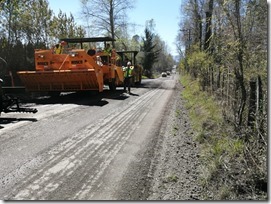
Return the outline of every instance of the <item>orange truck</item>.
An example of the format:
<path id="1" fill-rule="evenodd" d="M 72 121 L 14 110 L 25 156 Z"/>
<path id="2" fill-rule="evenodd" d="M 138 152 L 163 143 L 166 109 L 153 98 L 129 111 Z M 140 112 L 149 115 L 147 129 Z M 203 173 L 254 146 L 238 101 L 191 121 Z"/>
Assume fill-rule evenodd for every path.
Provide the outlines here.
<path id="1" fill-rule="evenodd" d="M 108 85 L 113 92 L 117 86 L 123 86 L 124 77 L 122 68 L 118 60 L 118 56 L 115 50 L 113 48 L 110 52 L 101 49 L 99 50 L 95 48 L 94 44 L 100 43 L 104 43 L 104 48 L 110 42 L 114 41 L 114 39 L 107 37 L 96 37 L 94 38 L 71 38 L 61 39 L 61 41 L 66 43 L 61 54 L 56 53 L 53 49 L 41 50 L 35 50 L 35 71 L 21 71 L 17 72 L 21 80 L 25 87 L 26 91 L 31 92 L 62 92 L 79 91 L 96 90 L 100 92 L 104 91 L 104 85 Z M 86 47 L 91 48 L 86 51 Z M 75 48 L 79 46 L 81 48 Z"/>

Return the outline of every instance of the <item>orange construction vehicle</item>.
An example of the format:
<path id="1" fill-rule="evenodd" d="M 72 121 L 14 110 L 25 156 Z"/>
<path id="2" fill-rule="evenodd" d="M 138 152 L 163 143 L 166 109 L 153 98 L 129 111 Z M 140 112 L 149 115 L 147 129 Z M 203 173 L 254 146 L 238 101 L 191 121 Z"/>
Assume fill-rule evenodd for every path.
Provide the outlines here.
<path id="1" fill-rule="evenodd" d="M 108 85 L 110 89 L 114 91 L 117 86 L 123 85 L 124 77 L 122 68 L 118 59 L 117 53 L 114 49 L 106 50 L 97 50 L 91 47 L 96 47 L 92 44 L 100 43 L 104 43 L 104 48 L 110 42 L 114 41 L 114 39 L 107 37 L 97 37 L 93 38 L 71 38 L 61 39 L 62 42 L 65 42 L 65 46 L 58 48 L 62 45 L 57 45 L 58 51 L 52 49 L 44 50 L 35 50 L 35 71 L 21 71 L 17 72 L 27 91 L 32 92 L 65 92 L 76 91 L 97 90 L 102 93 L 104 85 Z M 80 45 L 79 49 L 74 47 Z M 88 48 L 87 51 L 83 48 Z"/>

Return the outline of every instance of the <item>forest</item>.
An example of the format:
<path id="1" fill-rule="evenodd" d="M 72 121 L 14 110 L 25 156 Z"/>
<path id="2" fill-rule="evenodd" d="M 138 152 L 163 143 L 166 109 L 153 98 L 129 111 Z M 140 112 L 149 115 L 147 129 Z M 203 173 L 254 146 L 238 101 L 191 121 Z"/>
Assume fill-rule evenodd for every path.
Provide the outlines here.
<path id="1" fill-rule="evenodd" d="M 258 0 L 184 0 L 181 7 L 182 19 L 180 23 L 180 30 L 177 40 L 177 45 L 183 57 L 180 63 L 180 69 L 187 88 L 189 85 L 194 87 L 188 98 L 191 113 L 194 117 L 194 123 L 198 122 L 200 117 L 206 119 L 199 125 L 194 125 L 198 133 L 197 140 L 201 142 L 204 147 L 202 160 L 205 165 L 205 176 L 203 183 L 208 192 L 213 192 L 215 199 L 248 200 L 253 199 L 267 199 L 267 186 L 268 172 L 267 168 L 268 118 L 268 74 L 267 70 L 268 64 L 267 57 L 268 35 L 267 28 L 268 6 L 266 1 Z M 205 99 L 200 106 L 195 106 L 201 98 Z M 190 100 L 193 96 L 194 101 Z M 206 108 L 210 104 L 212 105 Z"/>

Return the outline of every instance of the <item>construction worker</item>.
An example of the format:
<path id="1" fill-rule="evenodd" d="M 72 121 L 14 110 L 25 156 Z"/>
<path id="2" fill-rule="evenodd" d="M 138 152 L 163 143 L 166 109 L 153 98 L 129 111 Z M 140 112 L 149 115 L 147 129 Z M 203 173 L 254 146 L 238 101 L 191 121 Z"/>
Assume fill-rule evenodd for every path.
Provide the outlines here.
<path id="1" fill-rule="evenodd" d="M 126 86 L 128 89 L 128 94 L 132 93 L 131 92 L 131 84 L 132 74 L 131 63 L 129 60 L 127 63 L 127 67 L 125 68 L 124 77 L 124 91 L 126 91 Z"/>
<path id="2" fill-rule="evenodd" d="M 55 54 L 61 54 L 65 53 L 65 49 L 64 51 L 66 45 L 68 44 L 64 41 L 61 41 L 61 42 L 55 45 Z"/>
<path id="3" fill-rule="evenodd" d="M 112 49 L 109 43 L 107 43 L 105 48 L 104 51 L 106 53 L 110 56 L 111 56 Z"/>
<path id="4" fill-rule="evenodd" d="M 57 54 L 61 54 L 62 50 L 61 52 L 61 48 L 60 44 L 56 44 L 54 48 L 54 53 Z"/>

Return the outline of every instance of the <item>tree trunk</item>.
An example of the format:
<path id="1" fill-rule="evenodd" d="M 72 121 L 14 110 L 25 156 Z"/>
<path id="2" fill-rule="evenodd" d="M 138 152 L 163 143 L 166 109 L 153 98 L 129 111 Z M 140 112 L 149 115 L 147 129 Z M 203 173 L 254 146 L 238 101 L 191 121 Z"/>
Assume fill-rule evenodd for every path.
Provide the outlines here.
<path id="1" fill-rule="evenodd" d="M 110 0 L 110 9 L 109 13 L 110 19 L 110 26 L 111 36 L 114 40 L 115 38 L 115 32 L 114 17 L 114 13 L 113 0 Z M 112 47 L 115 48 L 115 41 L 112 41 Z"/>
<path id="2" fill-rule="evenodd" d="M 239 44 L 238 46 L 237 59 L 239 63 L 239 69 L 236 68 L 235 73 L 236 78 L 241 89 L 241 98 L 238 113 L 238 125 L 241 126 L 242 124 L 243 118 L 243 113 L 246 103 L 247 96 L 246 89 L 244 81 L 244 70 L 243 59 L 244 47 L 244 43 L 242 31 L 240 8 L 240 0 L 235 0 L 235 13 L 237 26 L 238 36 L 237 36 Z"/>
<path id="3" fill-rule="evenodd" d="M 258 74 L 257 81 L 257 90 L 256 96 L 257 94 L 256 101 L 256 106 L 257 126 L 258 130 L 261 135 L 263 135 L 265 131 L 264 128 L 263 123 L 264 119 L 263 110 L 263 99 L 262 82 L 261 78 Z"/>
<path id="4" fill-rule="evenodd" d="M 205 35 L 204 46 L 204 50 L 205 50 L 209 49 L 211 37 L 212 35 L 212 21 L 213 5 L 213 0 L 209 0 L 208 8 L 206 12 L 206 20 Z"/>
<path id="5" fill-rule="evenodd" d="M 257 84 L 255 80 L 253 79 L 249 81 L 250 89 L 249 103 L 248 112 L 248 119 L 247 123 L 248 127 L 253 128 L 255 127 L 256 111 L 256 93 L 257 95 L 256 90 Z"/>
<path id="6" fill-rule="evenodd" d="M 199 4 L 197 0 L 194 0 L 194 12 L 193 10 L 194 14 L 192 15 L 194 15 L 193 19 L 194 19 L 195 28 L 192 32 L 194 33 L 194 43 L 198 45 L 199 45 L 200 50 L 202 50 L 202 18 L 199 12 Z M 189 40 L 191 40 L 190 37 L 192 36 L 189 36 Z"/>
<path id="7" fill-rule="evenodd" d="M 241 97 L 239 106 L 238 111 L 237 120 L 237 124 L 239 127 L 242 126 L 243 120 L 243 113 L 246 103 L 247 96 L 246 89 L 244 82 L 243 72 L 240 73 L 240 72 L 236 70 L 235 72 L 237 84 L 237 88 L 239 86 L 241 90 Z M 240 61 L 239 60 L 240 67 L 243 67 L 242 60 L 243 59 L 239 59 Z M 242 71 L 242 68 L 241 69 Z"/>

